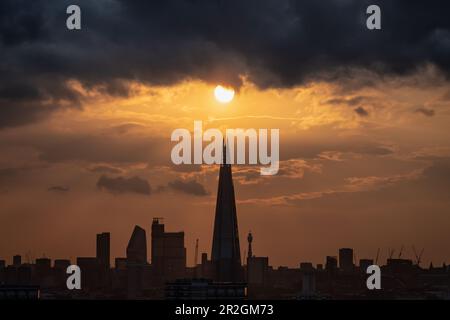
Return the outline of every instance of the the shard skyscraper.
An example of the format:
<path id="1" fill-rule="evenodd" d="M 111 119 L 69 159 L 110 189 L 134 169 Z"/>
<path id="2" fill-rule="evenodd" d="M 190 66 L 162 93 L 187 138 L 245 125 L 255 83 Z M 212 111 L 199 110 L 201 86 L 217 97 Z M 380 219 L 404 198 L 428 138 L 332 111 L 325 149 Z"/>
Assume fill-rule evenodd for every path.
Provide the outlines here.
<path id="1" fill-rule="evenodd" d="M 231 164 L 227 164 L 227 156 L 225 141 L 223 147 L 223 161 L 220 167 L 218 190 L 215 216 L 213 240 L 211 257 L 215 273 L 215 280 L 221 282 L 239 282 L 243 280 L 243 275 L 241 263 L 239 239 L 234 189 L 232 177 L 232 173 Z"/>

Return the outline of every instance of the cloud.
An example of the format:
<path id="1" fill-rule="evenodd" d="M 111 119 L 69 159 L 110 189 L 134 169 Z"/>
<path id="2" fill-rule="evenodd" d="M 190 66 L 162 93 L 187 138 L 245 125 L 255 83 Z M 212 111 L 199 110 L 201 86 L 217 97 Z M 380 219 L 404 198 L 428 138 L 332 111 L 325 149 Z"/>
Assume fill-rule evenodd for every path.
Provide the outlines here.
<path id="1" fill-rule="evenodd" d="M 145 195 L 151 195 L 151 187 L 147 180 L 141 178 L 136 176 L 128 178 L 122 177 L 111 178 L 107 176 L 103 175 L 99 179 L 97 183 L 97 187 L 102 190 L 105 190 L 111 193 L 116 194 L 133 193 Z"/>
<path id="2" fill-rule="evenodd" d="M 360 106 L 360 107 L 354 109 L 355 113 L 357 113 L 359 116 L 366 117 L 369 115 L 369 112 L 364 109 L 364 108 Z"/>
<path id="3" fill-rule="evenodd" d="M 195 180 L 184 181 L 180 180 L 175 180 L 168 183 L 167 187 L 175 191 L 185 193 L 190 195 L 199 196 L 205 196 L 209 195 L 209 194 L 203 185 Z"/>
<path id="4" fill-rule="evenodd" d="M 170 141 L 161 137 L 156 137 L 149 134 L 134 135 L 125 137 L 121 135 L 115 135 L 109 131 L 102 132 L 96 131 L 91 132 L 73 133 L 62 133 L 55 136 L 42 136 L 40 140 L 34 142 L 34 145 L 39 152 L 39 158 L 44 161 L 55 163 L 75 161 L 83 161 L 97 163 L 157 163 L 162 164 L 167 162 L 165 155 L 170 153 Z M 103 173 L 112 173 L 118 168 L 98 166 L 91 169 L 98 172 L 103 170 Z"/>
<path id="5" fill-rule="evenodd" d="M 124 171 L 119 168 L 107 165 L 95 165 L 88 168 L 88 171 L 95 173 L 108 174 L 120 174 Z"/>
<path id="6" fill-rule="evenodd" d="M 297 204 L 302 201 L 318 199 L 324 197 L 335 196 L 343 194 L 350 194 L 375 191 L 398 185 L 407 182 L 415 182 L 424 177 L 424 170 L 414 170 L 405 174 L 399 174 L 388 176 L 376 176 L 354 177 L 346 178 L 344 184 L 333 188 L 327 188 L 323 190 L 294 193 L 284 195 L 262 198 L 251 198 L 237 201 L 241 204 L 254 205 L 292 206 Z"/>
<path id="7" fill-rule="evenodd" d="M 70 191 L 70 188 L 65 186 L 53 186 L 48 188 L 48 191 L 52 192 L 61 193 L 66 193 Z"/>
<path id="8" fill-rule="evenodd" d="M 77 1 L 82 10 L 82 30 L 73 33 L 65 28 L 65 9 L 71 1 L 45 1 L 3 0 L 0 5 L 0 127 L 20 125 L 40 119 L 58 108 L 79 107 L 83 99 L 82 95 L 67 84 L 73 80 L 79 81 L 85 89 L 100 88 L 105 95 L 128 95 L 127 81 L 137 81 L 152 85 L 170 85 L 189 79 L 197 79 L 212 83 L 224 82 L 239 88 L 243 76 L 261 88 L 290 87 L 318 80 L 334 81 L 351 77 L 355 70 L 369 70 L 378 74 L 400 76 L 412 73 L 425 64 L 432 63 L 448 78 L 450 70 L 449 54 L 450 24 L 447 13 L 450 9 L 449 1 L 439 0 L 432 3 L 417 0 L 379 1 L 383 16 L 382 30 L 374 32 L 366 29 L 366 7 L 372 3 L 368 0 L 328 1 L 253 0 L 203 1 L 179 0 L 157 1 L 119 0 Z"/>
<path id="9" fill-rule="evenodd" d="M 336 105 L 345 104 L 349 106 L 355 106 L 367 101 L 372 100 L 368 97 L 360 96 L 355 96 L 357 97 L 347 98 L 348 99 L 339 97 L 329 99 L 324 103 L 329 104 Z"/>
<path id="10" fill-rule="evenodd" d="M 425 116 L 430 117 L 434 116 L 435 115 L 435 111 L 431 109 L 423 108 L 425 107 L 420 107 L 415 110 L 416 113 L 419 113 Z"/>
<path id="11" fill-rule="evenodd" d="M 280 161 L 278 174 L 274 176 L 262 176 L 260 170 L 261 166 L 257 165 L 249 166 L 236 165 L 233 169 L 233 177 L 235 181 L 242 185 L 249 185 L 272 181 L 271 179 L 277 178 L 292 179 L 303 179 L 306 172 L 320 174 L 323 167 L 319 164 L 308 163 L 307 161 L 300 159 L 291 159 L 284 161 Z"/>

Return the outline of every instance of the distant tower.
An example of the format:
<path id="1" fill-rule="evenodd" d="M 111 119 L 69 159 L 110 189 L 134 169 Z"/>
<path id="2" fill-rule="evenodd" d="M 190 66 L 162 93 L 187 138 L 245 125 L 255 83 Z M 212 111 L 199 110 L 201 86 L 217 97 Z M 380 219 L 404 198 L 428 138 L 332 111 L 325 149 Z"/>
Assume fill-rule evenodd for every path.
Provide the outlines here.
<path id="1" fill-rule="evenodd" d="M 248 242 L 248 258 L 252 258 L 253 256 L 252 249 L 252 245 L 253 237 L 251 232 L 250 231 L 247 238 Z"/>
<path id="2" fill-rule="evenodd" d="M 354 268 L 353 259 L 354 255 L 353 254 L 353 249 L 349 248 L 343 248 L 339 249 L 339 267 L 342 271 L 347 272 L 352 272 Z"/>
<path id="3" fill-rule="evenodd" d="M 135 226 L 134 230 L 128 244 L 126 252 L 127 254 L 127 262 L 133 264 L 147 264 L 147 251 L 146 238 L 146 234 L 145 230 L 138 226 Z"/>
<path id="4" fill-rule="evenodd" d="M 143 290 L 144 268 L 147 264 L 147 246 L 146 233 L 144 229 L 136 225 L 130 239 L 126 250 L 127 260 L 126 266 L 127 274 L 127 295 L 128 299 L 135 299 L 141 296 Z"/>
<path id="5" fill-rule="evenodd" d="M 215 280 L 222 282 L 235 282 L 243 280 L 240 251 L 236 207 L 231 165 L 226 162 L 227 155 L 225 142 L 223 144 L 223 161 L 220 167 L 219 180 L 216 207 L 213 239 L 211 259 L 215 269 Z"/>
<path id="6" fill-rule="evenodd" d="M 153 218 L 151 238 L 151 254 L 153 274 L 157 276 L 159 280 L 164 281 L 169 280 L 173 280 L 184 277 L 186 268 L 186 249 L 184 245 L 184 232 L 166 232 L 164 224 L 160 223 L 162 218 Z"/>
<path id="7" fill-rule="evenodd" d="M 108 269 L 110 268 L 110 233 L 106 233 L 97 234 L 96 249 L 96 256 L 103 268 Z"/>
<path id="8" fill-rule="evenodd" d="M 14 256 L 13 257 L 13 265 L 14 267 L 18 267 L 21 266 L 22 262 L 21 263 L 22 258 L 21 260 L 21 255 L 16 255 Z"/>

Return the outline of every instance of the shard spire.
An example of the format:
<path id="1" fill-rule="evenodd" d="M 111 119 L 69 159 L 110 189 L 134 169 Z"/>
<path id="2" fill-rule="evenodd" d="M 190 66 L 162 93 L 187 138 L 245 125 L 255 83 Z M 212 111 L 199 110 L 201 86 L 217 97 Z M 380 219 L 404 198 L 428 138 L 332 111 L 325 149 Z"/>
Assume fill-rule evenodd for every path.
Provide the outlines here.
<path id="1" fill-rule="evenodd" d="M 241 263 L 239 240 L 236 207 L 231 165 L 226 161 L 227 155 L 226 145 L 224 141 L 223 146 L 223 161 L 220 167 L 219 180 L 216 207 L 213 239 L 212 252 L 211 256 L 215 269 L 215 280 L 223 282 L 234 282 L 242 280 Z"/>

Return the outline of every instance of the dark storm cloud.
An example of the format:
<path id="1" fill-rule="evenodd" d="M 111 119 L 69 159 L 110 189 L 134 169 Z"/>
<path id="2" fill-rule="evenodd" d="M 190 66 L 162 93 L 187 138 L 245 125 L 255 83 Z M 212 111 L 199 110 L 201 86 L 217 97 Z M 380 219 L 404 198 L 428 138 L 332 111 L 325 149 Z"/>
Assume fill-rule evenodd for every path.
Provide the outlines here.
<path id="1" fill-rule="evenodd" d="M 109 192 L 114 194 L 133 193 L 141 194 L 146 195 L 150 195 L 151 191 L 151 187 L 147 180 L 141 178 L 136 176 L 128 178 L 124 177 L 109 177 L 104 175 L 100 177 L 97 183 L 98 188 Z"/>
<path id="2" fill-rule="evenodd" d="M 3 0 L 0 5 L 0 127 L 22 124 L 38 119 L 62 104 L 79 106 L 79 97 L 65 84 L 68 79 L 78 79 L 85 87 L 100 86 L 105 93 L 113 95 L 127 95 L 128 89 L 122 80 L 136 80 L 151 84 L 171 84 L 187 79 L 199 79 L 211 82 L 224 82 L 239 87 L 243 74 L 260 87 L 288 87 L 319 78 L 332 81 L 348 76 L 353 68 L 366 68 L 382 74 L 404 75 L 427 63 L 436 64 L 448 77 L 450 68 L 450 25 L 448 1 L 381 0 L 375 2 L 382 7 L 382 31 L 368 31 L 365 25 L 367 6 L 374 2 L 366 0 L 329 1 L 259 0 L 175 0 L 153 1 L 119 0 L 75 1 L 82 7 L 82 31 L 68 31 L 65 27 L 65 8 L 74 1 L 47 1 Z"/>
<path id="3" fill-rule="evenodd" d="M 175 180 L 168 183 L 168 187 L 173 190 L 191 195 L 200 196 L 206 196 L 209 194 L 206 190 L 204 186 L 200 183 L 194 180 L 186 181 L 179 180 Z"/>

